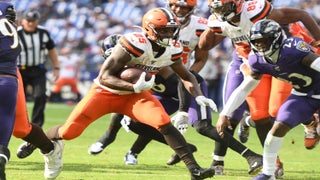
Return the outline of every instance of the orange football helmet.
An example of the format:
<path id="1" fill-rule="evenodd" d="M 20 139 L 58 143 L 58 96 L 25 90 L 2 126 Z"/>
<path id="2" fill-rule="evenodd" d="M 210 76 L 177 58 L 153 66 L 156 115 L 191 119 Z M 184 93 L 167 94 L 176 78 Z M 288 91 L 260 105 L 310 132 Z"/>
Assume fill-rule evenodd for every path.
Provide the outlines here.
<path id="1" fill-rule="evenodd" d="M 178 19 L 180 23 L 184 23 L 186 19 L 187 19 L 193 14 L 195 9 L 196 9 L 197 4 L 197 0 L 168 0 L 168 8 L 169 8 L 174 12 Z M 181 14 L 178 12 L 173 9 L 175 9 L 174 6 L 179 7 L 184 7 L 189 9 L 189 11 L 187 13 Z"/>
<path id="2" fill-rule="evenodd" d="M 233 17 L 241 13 L 242 11 L 244 0 L 208 0 L 210 12 L 215 15 L 222 20 L 225 21 L 231 20 Z"/>
<path id="3" fill-rule="evenodd" d="M 172 41 L 173 40 L 177 41 L 180 27 L 177 17 L 169 10 L 165 8 L 155 8 L 150 10 L 143 16 L 142 21 L 142 27 L 144 31 L 146 34 L 147 38 L 161 46 L 165 47 L 169 46 Z"/>

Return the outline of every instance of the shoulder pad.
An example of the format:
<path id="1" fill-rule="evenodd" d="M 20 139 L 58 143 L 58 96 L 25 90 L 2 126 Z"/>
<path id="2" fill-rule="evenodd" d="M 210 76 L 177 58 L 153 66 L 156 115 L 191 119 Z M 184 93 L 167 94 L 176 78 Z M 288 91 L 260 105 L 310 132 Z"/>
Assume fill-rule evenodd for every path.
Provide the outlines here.
<path id="1" fill-rule="evenodd" d="M 242 12 L 251 22 L 255 23 L 255 22 L 264 18 L 270 13 L 272 9 L 272 5 L 268 1 L 264 0 L 253 0 L 251 1 L 245 1 L 244 6 Z"/>
<path id="2" fill-rule="evenodd" d="M 146 49 L 148 40 L 144 34 L 143 33 L 139 33 L 135 32 L 137 33 L 130 33 L 126 34 L 119 39 L 119 42 L 122 47 L 131 55 L 134 57 L 139 57 L 144 53 L 144 49 Z"/>

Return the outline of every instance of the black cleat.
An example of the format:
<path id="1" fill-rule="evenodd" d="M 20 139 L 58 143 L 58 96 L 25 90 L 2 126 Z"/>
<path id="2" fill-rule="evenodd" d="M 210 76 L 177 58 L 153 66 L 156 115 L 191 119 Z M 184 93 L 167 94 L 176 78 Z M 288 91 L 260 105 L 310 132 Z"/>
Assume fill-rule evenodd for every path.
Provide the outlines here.
<path id="1" fill-rule="evenodd" d="M 249 166 L 248 174 L 253 175 L 257 174 L 261 171 L 263 164 L 263 157 L 261 155 L 255 154 L 257 155 L 247 157 L 247 159 Z"/>
<path id="2" fill-rule="evenodd" d="M 33 152 L 37 147 L 36 147 L 33 145 L 27 142 L 23 142 L 25 143 L 22 143 L 19 147 L 17 151 L 17 157 L 21 159 L 25 158 L 31 155 Z"/>
<path id="3" fill-rule="evenodd" d="M 167 165 L 174 165 L 180 162 L 181 160 L 179 156 L 175 153 L 173 154 L 172 155 L 169 159 L 168 158 Z M 197 150 L 196 146 L 192 145 L 193 144 L 188 144 L 189 148 L 192 153 L 196 152 Z"/>
<path id="4" fill-rule="evenodd" d="M 5 167 L 6 161 L 4 157 L 0 157 L 0 180 L 6 180 Z"/>
<path id="5" fill-rule="evenodd" d="M 212 167 L 207 169 L 200 168 L 196 168 L 192 170 L 191 175 L 191 180 L 200 180 L 212 177 L 215 175 L 215 171 Z"/>

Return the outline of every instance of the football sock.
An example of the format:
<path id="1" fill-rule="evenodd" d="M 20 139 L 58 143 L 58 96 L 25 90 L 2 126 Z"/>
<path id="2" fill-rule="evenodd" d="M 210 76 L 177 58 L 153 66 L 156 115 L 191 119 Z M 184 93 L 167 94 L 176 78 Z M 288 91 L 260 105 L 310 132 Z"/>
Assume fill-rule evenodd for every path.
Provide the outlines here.
<path id="1" fill-rule="evenodd" d="M 147 138 L 140 135 L 139 135 L 136 140 L 132 146 L 130 150 L 131 150 L 132 153 L 136 154 L 140 154 L 140 153 L 152 139 L 151 138 Z"/>
<path id="2" fill-rule="evenodd" d="M 160 132 L 154 128 L 148 125 L 134 121 L 131 121 L 130 125 L 129 126 L 130 130 L 133 132 L 146 138 L 152 139 L 162 143 L 167 144 L 166 140 Z"/>
<path id="3" fill-rule="evenodd" d="M 210 124 L 206 121 L 197 121 L 194 126 L 199 133 L 212 139 L 216 141 L 220 142 L 220 144 L 230 148 L 236 152 L 242 155 L 247 148 L 246 146 L 245 146 L 234 138 L 234 137 L 225 131 L 226 132 L 223 138 L 220 137 L 215 127 Z M 220 156 L 225 156 L 226 152 L 227 151 L 220 151 L 223 153 L 219 154 L 214 154 Z"/>
<path id="4" fill-rule="evenodd" d="M 220 141 L 215 141 L 215 144 L 214 155 L 223 156 L 225 156 L 227 151 L 228 145 L 224 143 L 218 142 Z M 233 136 L 236 128 L 237 124 L 231 123 L 231 124 L 233 128 L 232 130 L 231 130 L 227 128 L 225 129 L 225 133 L 226 132 Z M 233 121 L 235 121 L 234 119 Z"/>
<path id="5" fill-rule="evenodd" d="M 186 165 L 190 172 L 195 168 L 199 167 L 193 155 L 190 151 L 188 147 L 187 143 L 182 134 L 170 123 L 168 124 L 163 126 L 159 128 L 159 130 L 163 135 L 165 139 L 168 144 L 177 154 Z"/>
<path id="6" fill-rule="evenodd" d="M 256 123 L 256 132 L 259 138 L 261 145 L 263 146 L 267 135 L 270 129 L 272 128 L 273 124 L 271 121 L 267 121 L 266 123 Z"/>
<path id="7" fill-rule="evenodd" d="M 123 115 L 114 113 L 112 113 L 111 117 L 111 121 L 109 125 L 108 129 L 98 141 L 102 143 L 104 148 L 110 144 L 114 141 L 116 137 L 118 132 L 121 128 L 121 124 L 120 122 L 123 117 Z"/>
<path id="8" fill-rule="evenodd" d="M 30 132 L 26 137 L 22 138 L 22 139 L 40 149 L 42 153 L 46 154 L 47 153 L 54 149 L 54 146 L 52 142 L 51 142 L 43 131 L 38 125 L 31 123 L 32 128 Z"/>
<path id="9" fill-rule="evenodd" d="M 263 163 L 263 168 L 262 172 L 265 174 L 269 175 L 273 175 L 275 171 L 276 167 L 276 164 L 277 154 L 283 142 L 284 138 L 285 137 L 277 137 L 270 134 L 272 133 L 268 133 L 264 146 Z"/>

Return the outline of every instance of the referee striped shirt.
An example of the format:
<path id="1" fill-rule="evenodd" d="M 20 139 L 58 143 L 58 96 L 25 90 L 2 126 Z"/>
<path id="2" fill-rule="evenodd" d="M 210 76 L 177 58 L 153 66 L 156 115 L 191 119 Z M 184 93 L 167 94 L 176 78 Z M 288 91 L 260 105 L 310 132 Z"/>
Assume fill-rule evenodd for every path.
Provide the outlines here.
<path id="1" fill-rule="evenodd" d="M 18 33 L 20 40 L 21 50 L 22 50 L 20 55 L 18 59 L 18 66 L 21 68 L 25 68 L 30 67 L 39 66 L 44 64 L 46 60 L 47 50 L 51 50 L 51 49 L 55 48 L 55 44 L 51 37 L 49 33 L 45 28 L 41 26 L 37 26 L 36 31 L 31 33 L 27 32 L 26 33 L 23 29 L 22 26 L 18 27 Z"/>

